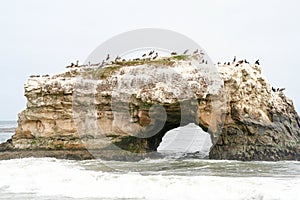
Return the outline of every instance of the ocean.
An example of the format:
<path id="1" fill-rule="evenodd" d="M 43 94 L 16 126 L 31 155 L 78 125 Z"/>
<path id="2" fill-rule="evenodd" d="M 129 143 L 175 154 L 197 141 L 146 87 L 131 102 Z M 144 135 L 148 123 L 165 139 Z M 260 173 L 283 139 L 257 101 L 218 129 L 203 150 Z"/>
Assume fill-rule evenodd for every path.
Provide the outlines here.
<path id="1" fill-rule="evenodd" d="M 4 142 L 12 136 L 15 132 L 15 130 L 17 126 L 17 122 L 15 121 L 0 121 L 0 143 Z"/>
<path id="2" fill-rule="evenodd" d="M 186 157 L 165 156 L 165 158 L 155 159 L 147 159 L 135 162 L 92 160 L 79 161 L 50 158 L 29 158 L 5 160 L 0 160 L 0 199 L 10 200 L 15 199 L 28 199 L 49 200 L 56 199 L 71 200 L 75 199 L 128 200 L 143 199 L 148 200 L 187 199 L 208 200 L 212 199 L 233 200 L 296 200 L 300 199 L 299 189 L 300 185 L 300 162 L 296 161 L 264 162 L 255 161 L 251 162 L 220 160 L 197 159 Z M 0 132 L 1 141 L 6 140 L 12 133 Z M 9 122 L 0 122 L 0 130 L 8 129 Z"/>

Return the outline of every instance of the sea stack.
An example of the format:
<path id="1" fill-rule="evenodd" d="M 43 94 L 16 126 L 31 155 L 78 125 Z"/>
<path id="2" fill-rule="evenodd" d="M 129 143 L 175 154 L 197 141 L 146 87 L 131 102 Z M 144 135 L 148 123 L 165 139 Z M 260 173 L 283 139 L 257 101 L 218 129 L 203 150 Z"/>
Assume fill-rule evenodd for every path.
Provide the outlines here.
<path id="1" fill-rule="evenodd" d="M 271 87 L 262 74 L 261 66 L 256 63 L 254 65 L 241 62 L 237 68 L 235 64 L 221 65 L 210 74 L 206 70 L 214 70 L 213 66 L 202 65 L 201 69 L 191 63 L 194 56 L 182 55 L 158 58 L 156 53 L 155 60 L 149 60 L 141 59 L 135 62 L 128 61 L 112 64 L 108 64 L 100 68 L 92 68 L 84 67 L 68 68 L 65 72 L 49 77 L 30 77 L 25 84 L 25 96 L 27 100 L 27 106 L 19 115 L 17 133 L 8 141 L 0 145 L 0 159 L 34 156 L 43 157 L 47 156 L 70 159 L 90 159 L 94 158 L 111 159 L 130 159 L 126 152 L 131 152 L 140 155 L 156 151 L 166 132 L 190 122 L 196 123 L 205 131 L 210 134 L 214 144 L 209 153 L 209 159 L 260 160 L 272 161 L 283 160 L 300 160 L 300 118 L 296 112 L 292 101 L 281 92 L 273 92 Z M 163 83 L 166 79 L 166 71 L 171 84 Z M 195 101 L 190 101 L 188 97 L 190 91 Z M 155 126 L 159 126 L 154 135 L 151 131 Z M 114 152 L 122 150 L 122 154 L 115 155 Z M 96 154 L 91 154 L 91 148 Z M 103 135 L 96 135 L 100 131 Z M 186 106 L 184 111 L 181 105 Z"/>

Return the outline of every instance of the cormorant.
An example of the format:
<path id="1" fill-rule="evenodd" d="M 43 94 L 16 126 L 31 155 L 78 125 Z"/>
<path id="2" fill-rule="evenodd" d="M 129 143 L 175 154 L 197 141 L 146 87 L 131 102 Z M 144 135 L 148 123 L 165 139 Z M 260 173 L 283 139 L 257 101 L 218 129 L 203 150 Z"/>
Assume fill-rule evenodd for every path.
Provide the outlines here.
<path id="1" fill-rule="evenodd" d="M 279 88 L 279 92 L 281 92 L 285 90 L 285 88 L 281 88 L 280 90 Z"/>
<path id="2" fill-rule="evenodd" d="M 243 64 L 244 62 L 244 60 L 240 60 L 239 62 L 238 60 L 238 64 Z"/>
<path id="3" fill-rule="evenodd" d="M 143 54 L 142 57 L 145 57 L 146 55 L 147 54 Z"/>
<path id="4" fill-rule="evenodd" d="M 258 59 L 255 63 L 255 65 L 260 65 L 259 61 Z"/>
<path id="5" fill-rule="evenodd" d="M 106 60 L 107 62 L 110 58 L 110 55 L 108 53 Z"/>
<path id="6" fill-rule="evenodd" d="M 154 49 L 153 51 L 149 51 L 151 52 L 147 55 L 151 56 L 154 52 Z"/>
<path id="7" fill-rule="evenodd" d="M 186 49 L 183 53 L 183 54 L 187 54 L 187 53 L 189 50 L 190 49 Z"/>
<path id="8" fill-rule="evenodd" d="M 119 61 L 119 60 L 122 58 L 118 56 L 115 58 L 115 62 Z"/>
<path id="9" fill-rule="evenodd" d="M 275 92 L 276 92 L 276 90 L 273 86 L 272 88 L 272 91 Z"/>
<path id="10" fill-rule="evenodd" d="M 158 53 L 156 51 L 156 54 L 153 58 L 153 60 L 157 58 L 158 57 Z"/>
<path id="11" fill-rule="evenodd" d="M 197 54 L 198 53 L 198 49 L 196 49 L 193 53 L 193 54 Z"/>
<path id="12" fill-rule="evenodd" d="M 236 56 L 234 56 L 233 63 L 237 62 L 236 61 Z"/>
<path id="13" fill-rule="evenodd" d="M 171 55 L 177 55 L 177 53 L 175 52 L 171 52 Z"/>

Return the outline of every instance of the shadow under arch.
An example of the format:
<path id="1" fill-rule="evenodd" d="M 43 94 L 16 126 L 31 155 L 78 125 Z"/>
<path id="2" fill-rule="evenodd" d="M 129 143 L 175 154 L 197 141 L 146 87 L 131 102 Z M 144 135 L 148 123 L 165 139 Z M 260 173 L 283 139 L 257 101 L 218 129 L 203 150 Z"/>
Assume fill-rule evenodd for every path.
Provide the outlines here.
<path id="1" fill-rule="evenodd" d="M 194 124 L 199 127 L 204 132 L 210 134 L 210 140 L 213 146 L 218 138 L 219 128 L 217 132 L 213 132 L 213 129 L 206 123 L 201 118 L 201 113 L 198 112 L 204 112 L 200 110 L 203 103 L 207 105 L 204 101 L 212 101 L 207 99 L 202 102 L 198 100 L 186 100 L 175 104 L 159 105 L 164 108 L 163 110 L 166 114 L 166 118 L 160 121 L 158 117 L 154 117 L 155 121 L 151 126 L 149 126 L 143 131 L 139 133 L 134 136 L 130 136 L 130 143 L 134 145 L 138 146 L 142 144 L 144 149 L 138 149 L 135 153 L 148 152 L 146 153 L 156 152 L 164 137 L 168 132 L 173 130 L 177 128 L 183 127 L 189 124 Z M 121 142 L 113 144 L 120 148 L 127 151 L 131 151 L 128 141 Z M 150 133 L 153 129 L 153 127 L 161 127 L 154 135 Z M 154 116 L 158 116 L 162 115 L 162 110 L 157 110 L 159 111 Z M 222 124 L 222 121 L 220 121 L 220 128 Z M 147 135 L 152 135 L 149 137 L 144 137 Z M 210 120 L 215 120 L 214 118 Z"/>

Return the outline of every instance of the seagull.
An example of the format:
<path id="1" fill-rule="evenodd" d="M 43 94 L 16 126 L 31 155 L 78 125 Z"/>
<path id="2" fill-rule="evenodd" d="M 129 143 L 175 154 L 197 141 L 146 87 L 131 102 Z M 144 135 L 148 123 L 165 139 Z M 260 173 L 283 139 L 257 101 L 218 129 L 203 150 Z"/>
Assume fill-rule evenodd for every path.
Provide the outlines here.
<path id="1" fill-rule="evenodd" d="M 187 54 L 187 53 L 189 50 L 190 49 L 186 49 L 183 53 L 183 54 Z"/>
<path id="2" fill-rule="evenodd" d="M 255 63 L 255 65 L 260 65 L 259 61 L 258 59 Z"/>

